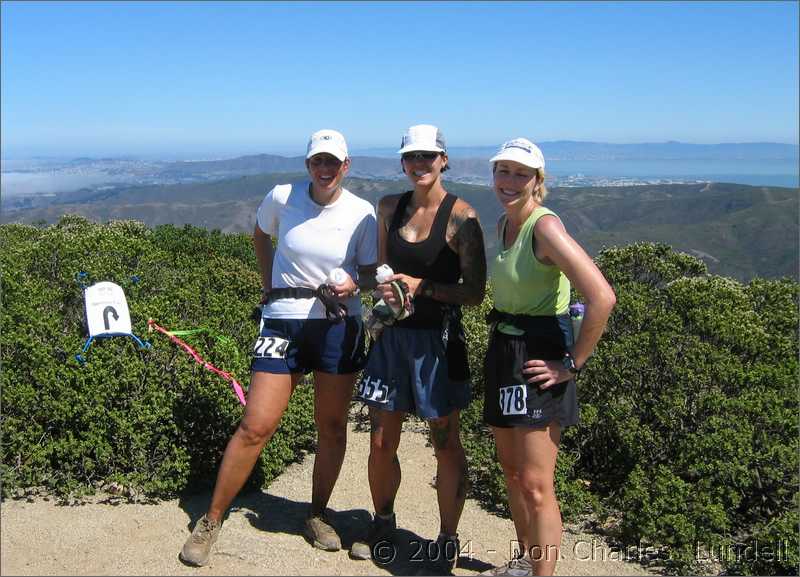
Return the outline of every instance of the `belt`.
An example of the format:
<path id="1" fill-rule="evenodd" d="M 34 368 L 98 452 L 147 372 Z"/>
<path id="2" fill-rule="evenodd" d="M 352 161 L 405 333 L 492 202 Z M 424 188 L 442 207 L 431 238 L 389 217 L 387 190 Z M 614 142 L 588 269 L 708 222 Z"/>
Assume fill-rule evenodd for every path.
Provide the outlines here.
<path id="1" fill-rule="evenodd" d="M 327 284 L 322 284 L 317 289 L 313 289 L 306 287 L 287 287 L 271 289 L 267 295 L 267 304 L 276 300 L 287 298 L 299 299 L 300 298 L 316 298 L 320 300 L 324 306 L 327 320 L 337 323 L 342 321 L 347 315 L 348 311 L 346 305 L 338 301 L 331 289 Z"/>

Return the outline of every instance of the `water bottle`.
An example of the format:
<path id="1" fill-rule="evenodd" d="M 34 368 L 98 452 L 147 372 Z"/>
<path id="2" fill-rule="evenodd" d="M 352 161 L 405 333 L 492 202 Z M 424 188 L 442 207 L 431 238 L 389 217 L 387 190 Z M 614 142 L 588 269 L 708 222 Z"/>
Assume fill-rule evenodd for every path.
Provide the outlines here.
<path id="1" fill-rule="evenodd" d="M 569 308 L 569 314 L 571 321 L 573 330 L 574 342 L 577 342 L 579 335 L 584 316 L 585 306 L 583 303 L 574 303 Z"/>
<path id="2" fill-rule="evenodd" d="M 347 278 L 347 273 L 341 268 L 334 268 L 329 274 L 327 280 L 327 285 L 337 285 L 341 284 L 345 282 Z"/>
<path id="3" fill-rule="evenodd" d="M 394 273 L 391 267 L 386 264 L 381 264 L 376 270 L 376 274 L 375 279 L 378 284 L 382 284 L 388 282 L 391 277 Z"/>

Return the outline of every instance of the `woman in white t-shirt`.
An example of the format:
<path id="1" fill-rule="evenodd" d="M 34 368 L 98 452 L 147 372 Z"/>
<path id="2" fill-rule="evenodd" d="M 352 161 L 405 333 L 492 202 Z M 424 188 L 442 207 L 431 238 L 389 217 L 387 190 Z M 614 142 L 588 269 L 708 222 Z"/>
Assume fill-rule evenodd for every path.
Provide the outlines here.
<path id="1" fill-rule="evenodd" d="M 226 448 L 209 509 L 198 522 L 180 554 L 183 561 L 196 566 L 205 565 L 227 509 L 248 478 L 261 451 L 276 430 L 295 387 L 303 375 L 313 371 L 315 391 L 315 420 L 318 431 L 318 442 L 313 474 L 311 507 L 303 533 L 313 546 L 330 551 L 341 549 L 341 542 L 325 511 L 344 458 L 347 433 L 347 415 L 356 375 L 365 363 L 365 347 L 359 288 L 373 288 L 377 251 L 377 224 L 373 206 L 341 186 L 350 165 L 345 138 L 335 130 L 320 130 L 309 139 L 306 160 L 310 181 L 276 186 L 265 197 L 258 210 L 253 240 L 262 276 L 263 290 L 261 331 L 253 349 L 252 376 L 244 418 Z M 273 251 L 272 238 L 277 236 L 277 248 Z"/>

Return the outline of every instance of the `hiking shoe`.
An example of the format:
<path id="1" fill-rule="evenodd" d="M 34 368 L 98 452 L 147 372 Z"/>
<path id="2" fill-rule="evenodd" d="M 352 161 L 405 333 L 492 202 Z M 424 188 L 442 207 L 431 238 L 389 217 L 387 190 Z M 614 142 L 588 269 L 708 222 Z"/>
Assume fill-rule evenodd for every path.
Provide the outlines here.
<path id="1" fill-rule="evenodd" d="M 210 519 L 205 515 L 197 521 L 191 535 L 184 545 L 180 554 L 180 559 L 186 563 L 195 566 L 203 566 L 208 562 L 212 547 L 216 541 L 221 527 L 221 523 Z"/>
<path id="2" fill-rule="evenodd" d="M 440 537 L 436 541 L 436 547 L 429 550 L 430 554 L 436 554 L 435 558 L 431 559 L 431 563 L 434 571 L 433 575 L 452 575 L 452 571 L 456 565 L 460 552 L 460 542 L 457 536 L 453 537 Z"/>
<path id="3" fill-rule="evenodd" d="M 530 560 L 523 557 L 513 559 L 506 564 L 481 573 L 481 575 L 488 575 L 498 577 L 528 577 L 533 575 L 532 565 Z"/>
<path id="4" fill-rule="evenodd" d="M 341 549 L 341 542 L 339 537 L 335 530 L 328 520 L 327 515 L 320 514 L 306 519 L 304 535 L 315 548 L 321 549 L 327 551 L 337 551 Z"/>
<path id="5" fill-rule="evenodd" d="M 351 558 L 358 560 L 368 560 L 373 558 L 373 551 L 376 545 L 390 542 L 396 527 L 396 517 L 393 513 L 391 518 L 387 520 L 375 515 L 371 523 L 368 531 L 366 537 L 358 540 L 353 543 L 349 554 Z M 393 559 L 386 559 L 390 561 Z"/>

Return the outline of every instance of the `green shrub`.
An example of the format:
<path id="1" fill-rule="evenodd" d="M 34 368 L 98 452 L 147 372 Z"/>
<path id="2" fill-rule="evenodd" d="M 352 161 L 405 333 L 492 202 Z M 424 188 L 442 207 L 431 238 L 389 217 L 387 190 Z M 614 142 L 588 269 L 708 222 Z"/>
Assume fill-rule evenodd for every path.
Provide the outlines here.
<path id="1" fill-rule="evenodd" d="M 121 483 L 133 493 L 159 497 L 212 484 L 221 455 L 243 412 L 227 382 L 199 365 L 162 334 L 146 332 L 148 317 L 169 330 L 205 327 L 209 331 L 184 337 L 207 361 L 237 376 L 246 389 L 249 376 L 249 352 L 259 325 L 250 317 L 261 290 L 251 239 L 245 235 L 225 235 L 188 226 L 149 229 L 137 222 L 121 221 L 98 225 L 76 216 L 64 216 L 58 224 L 45 229 L 13 224 L 0 227 L 3 297 L 1 346 L 3 351 L 1 473 L 3 497 L 30 487 L 42 487 L 61 496 L 85 494 L 106 483 Z M 131 339 L 122 337 L 95 340 L 86 355 L 87 363 L 81 367 L 74 359 L 86 338 L 83 295 L 75 276 L 84 270 L 88 285 L 105 279 L 119 284 L 126 292 L 134 334 L 152 342 L 152 348 L 140 351 Z M 314 441 L 312 392 L 309 387 L 298 387 L 279 429 L 261 457 L 250 482 L 259 485 L 267 483 Z"/>
<path id="2" fill-rule="evenodd" d="M 648 542 L 664 553 L 659 560 L 671 572 L 703 571 L 702 551 L 735 553 L 717 556 L 728 572 L 797 574 L 798 561 L 798 452 L 800 445 L 798 422 L 798 299 L 800 287 L 796 281 L 755 279 L 746 285 L 730 279 L 708 275 L 704 264 L 694 257 L 673 252 L 668 246 L 644 243 L 603 251 L 595 260 L 616 291 L 618 301 L 604 336 L 582 374 L 578 386 L 582 422 L 563 433 L 555 484 L 565 519 L 590 511 L 619 521 L 613 536 L 626 547 Z M 470 463 L 474 495 L 492 509 L 508 515 L 502 471 L 496 461 L 491 433 L 481 422 L 480 399 L 464 413 L 464 437 Z M 488 301 L 469 314 L 471 358 L 486 353 L 486 327 L 478 317 L 492 306 Z M 783 555 L 745 555 L 759 544 Z M 479 376 L 476 389 L 480 398 L 483 386 Z"/>

